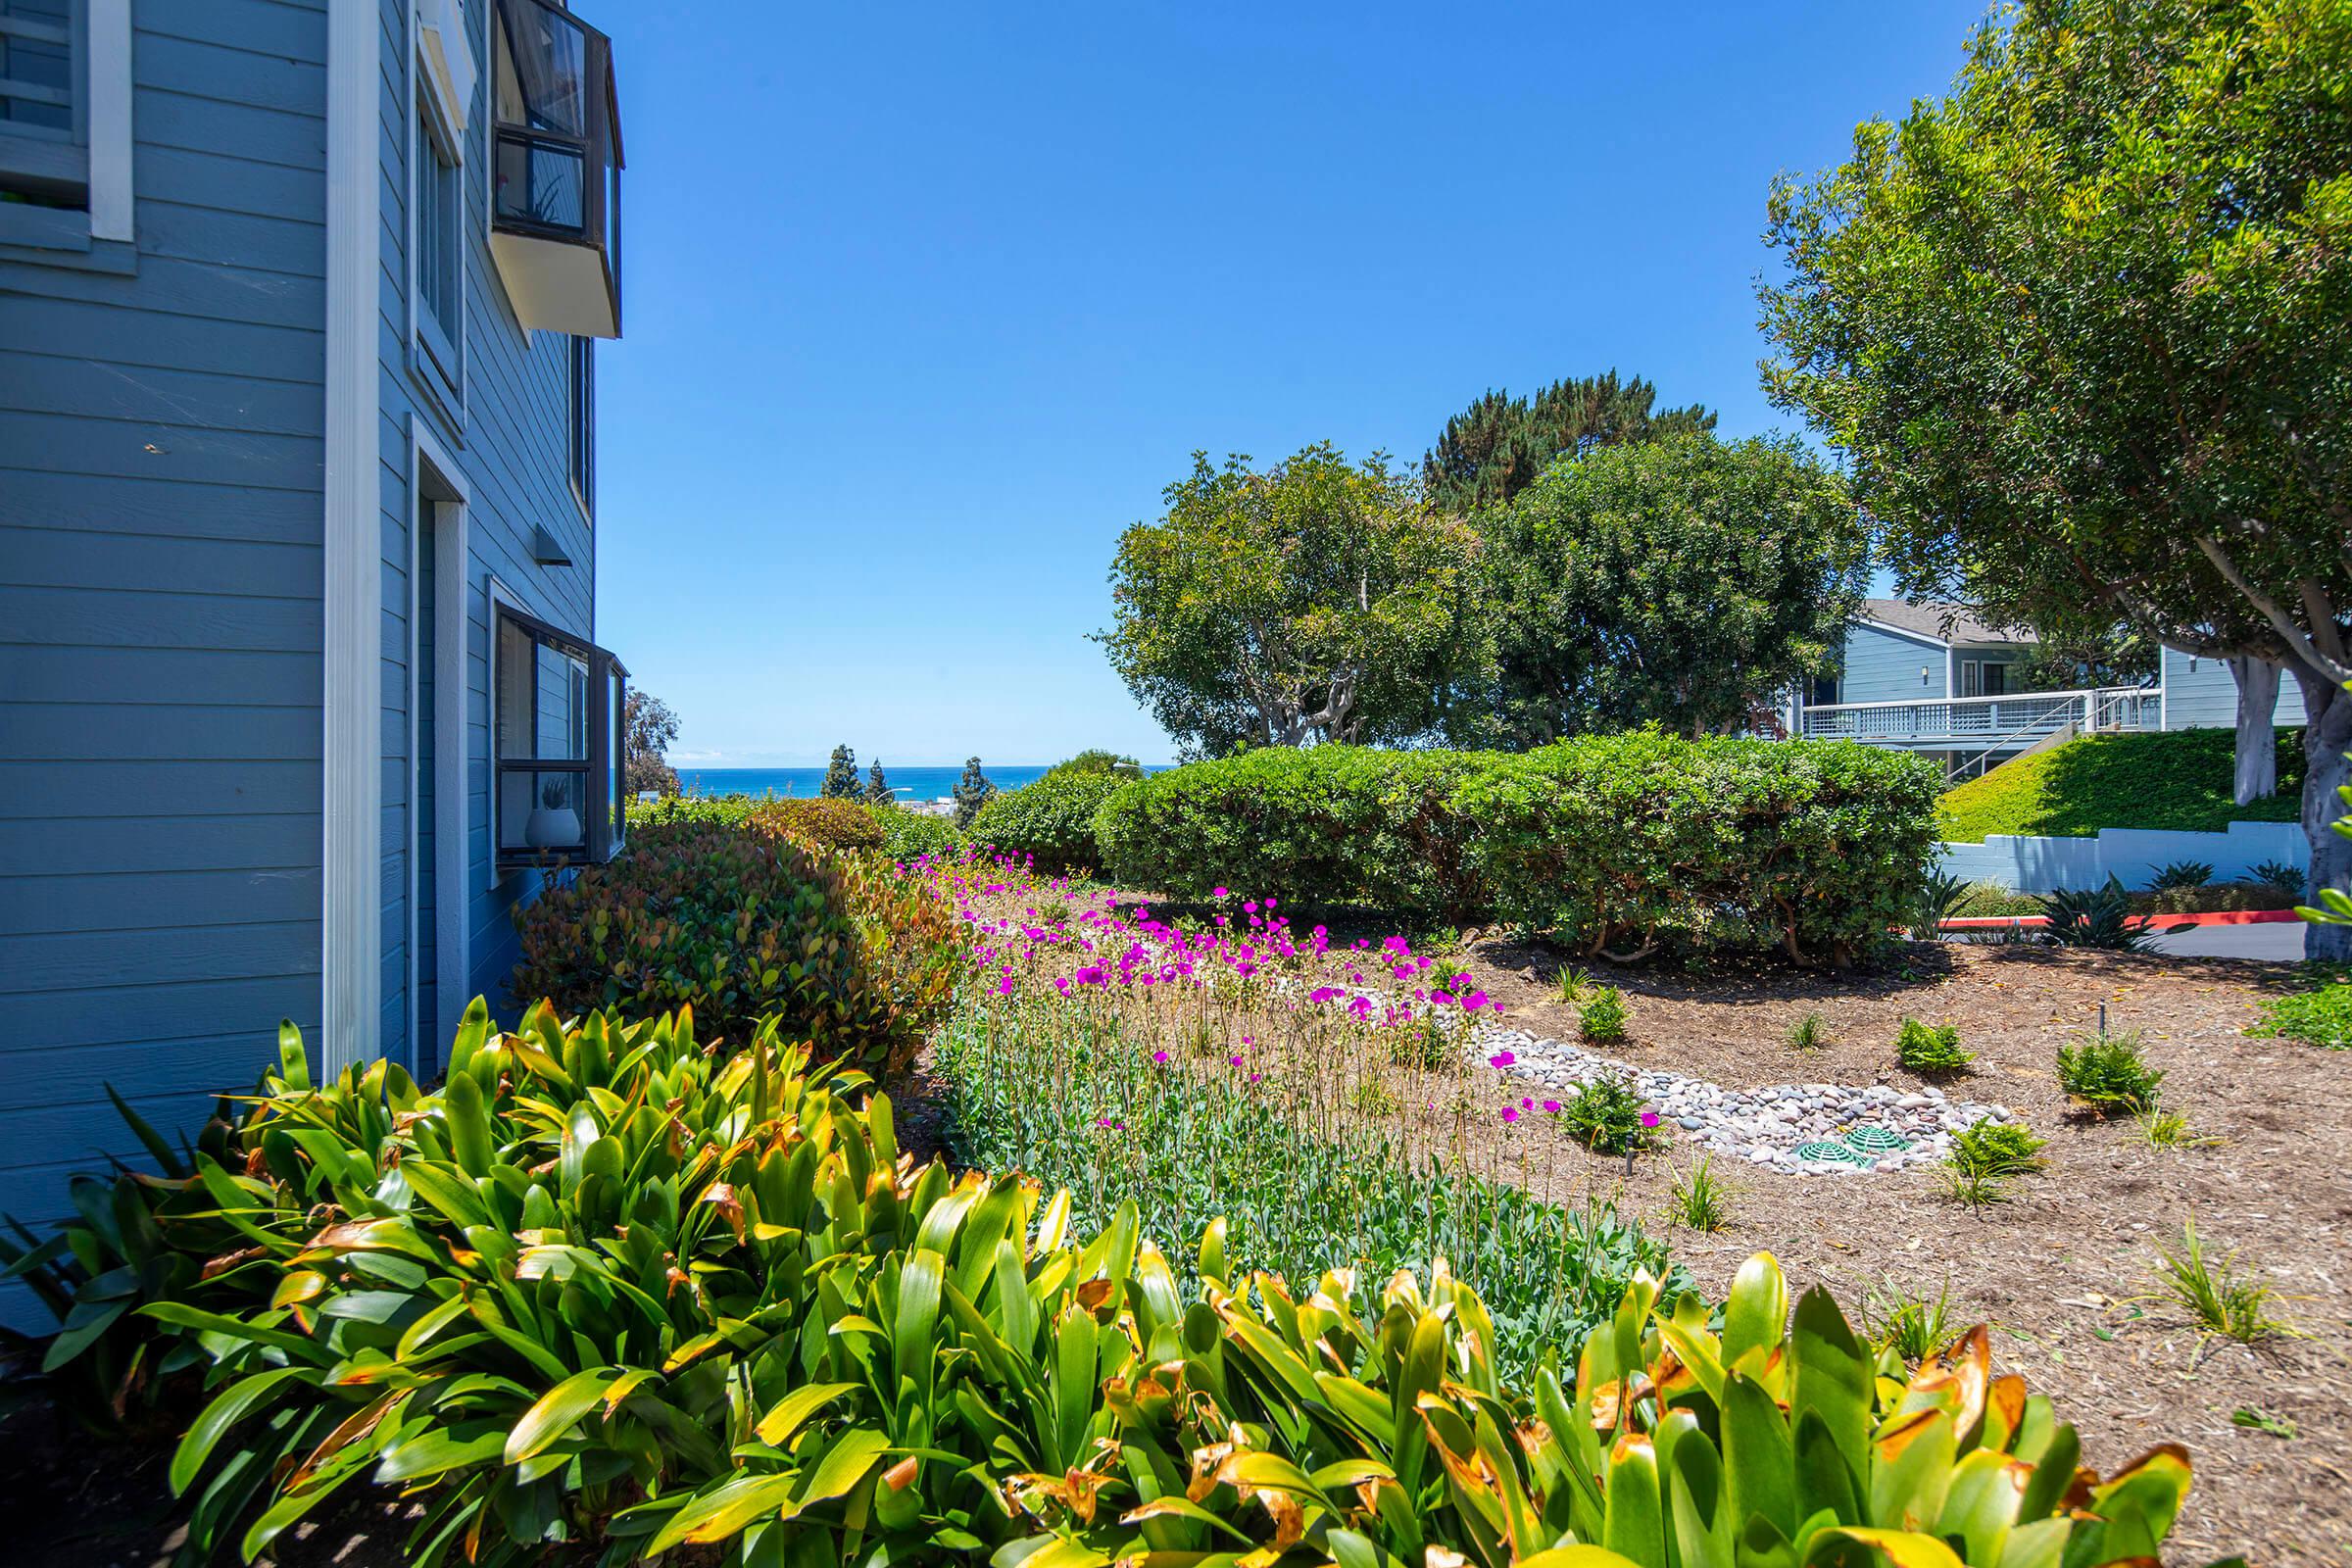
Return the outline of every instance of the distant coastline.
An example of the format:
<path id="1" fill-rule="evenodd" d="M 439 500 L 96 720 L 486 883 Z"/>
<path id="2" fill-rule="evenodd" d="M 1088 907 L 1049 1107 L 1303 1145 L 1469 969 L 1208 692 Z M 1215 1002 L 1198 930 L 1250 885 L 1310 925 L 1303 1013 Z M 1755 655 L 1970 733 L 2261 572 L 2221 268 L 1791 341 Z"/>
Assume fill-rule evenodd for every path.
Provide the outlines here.
<path id="1" fill-rule="evenodd" d="M 677 769 L 684 794 L 701 796 L 748 795 L 808 798 L 820 793 L 827 768 L 820 766 L 749 768 L 717 768 L 681 766 Z M 949 799 L 962 774 L 962 764 L 892 766 L 884 762 L 885 777 L 899 801 L 909 804 Z M 984 764 L 983 772 L 1002 791 L 1017 789 L 1040 778 L 1052 764 Z M 1163 771 L 1169 764 L 1147 764 L 1146 772 Z M 869 764 L 861 763 L 858 771 L 861 787 Z"/>

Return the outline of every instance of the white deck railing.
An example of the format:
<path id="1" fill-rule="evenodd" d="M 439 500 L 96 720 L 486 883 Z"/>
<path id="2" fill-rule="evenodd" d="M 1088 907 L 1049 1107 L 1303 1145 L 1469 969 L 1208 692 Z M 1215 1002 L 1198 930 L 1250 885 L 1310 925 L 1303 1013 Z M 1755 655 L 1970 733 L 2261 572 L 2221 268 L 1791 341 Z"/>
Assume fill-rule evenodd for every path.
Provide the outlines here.
<path id="1" fill-rule="evenodd" d="M 1809 739 L 1849 739 L 1887 745 L 2029 746 L 2070 725 L 2085 732 L 2156 729 L 2159 725 L 2159 695 L 2146 688 L 2101 688 L 1969 698 L 1814 706 L 1801 709 L 1801 735 Z"/>

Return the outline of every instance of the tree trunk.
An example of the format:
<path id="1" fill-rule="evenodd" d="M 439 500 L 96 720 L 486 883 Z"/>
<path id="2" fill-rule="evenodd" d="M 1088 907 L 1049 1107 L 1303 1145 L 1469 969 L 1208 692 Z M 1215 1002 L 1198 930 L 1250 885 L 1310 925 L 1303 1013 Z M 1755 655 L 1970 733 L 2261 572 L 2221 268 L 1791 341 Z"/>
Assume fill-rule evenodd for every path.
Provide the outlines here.
<path id="1" fill-rule="evenodd" d="M 2237 656 L 2226 661 L 2237 687 L 2234 760 L 2234 802 L 2241 806 L 2276 795 L 2278 788 L 2274 716 L 2281 673 L 2280 665 L 2249 656 Z"/>
<path id="2" fill-rule="evenodd" d="M 2352 762 L 2345 755 L 2352 750 L 2352 695 L 2318 670 L 2300 670 L 2307 719 L 2304 741 L 2305 777 L 2300 817 L 2310 845 L 2309 904 L 2319 907 L 2318 890 L 2327 886 L 2352 893 L 2352 839 L 2332 831 L 2331 823 L 2352 812 L 2338 793 L 2338 787 L 2352 782 Z M 2306 927 L 2306 958 L 2337 962 L 2352 961 L 2352 925 L 2312 923 Z"/>

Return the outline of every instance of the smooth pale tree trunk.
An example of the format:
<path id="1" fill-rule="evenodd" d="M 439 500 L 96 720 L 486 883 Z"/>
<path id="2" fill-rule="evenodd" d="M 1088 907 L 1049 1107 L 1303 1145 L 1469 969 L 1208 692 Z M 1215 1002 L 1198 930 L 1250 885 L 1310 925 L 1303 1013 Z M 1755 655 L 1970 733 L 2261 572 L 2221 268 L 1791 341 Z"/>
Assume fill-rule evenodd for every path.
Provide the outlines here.
<path id="1" fill-rule="evenodd" d="M 2352 812 L 2338 793 L 2339 786 L 2352 783 L 2352 695 L 2320 671 L 2308 669 L 2299 671 L 2307 718 L 2304 742 L 2305 779 L 2301 807 L 2301 822 L 2311 846 L 2310 904 L 2319 906 L 2318 889 L 2329 887 L 2352 893 L 2352 839 L 2332 831 L 2331 823 Z M 2306 958 L 2339 962 L 2352 960 L 2352 925 L 2312 923 L 2306 926 Z"/>
<path id="2" fill-rule="evenodd" d="M 2246 655 L 2226 660 L 2237 688 L 2234 753 L 2234 802 L 2241 806 L 2276 795 L 2278 788 L 2274 717 L 2282 666 Z"/>

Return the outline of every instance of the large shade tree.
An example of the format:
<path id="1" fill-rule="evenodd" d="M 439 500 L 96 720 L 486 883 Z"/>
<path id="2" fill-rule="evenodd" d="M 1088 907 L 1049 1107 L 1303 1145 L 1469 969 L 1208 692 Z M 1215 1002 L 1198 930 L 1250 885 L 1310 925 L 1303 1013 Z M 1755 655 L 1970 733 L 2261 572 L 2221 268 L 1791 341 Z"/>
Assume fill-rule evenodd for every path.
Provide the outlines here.
<path id="1" fill-rule="evenodd" d="M 1561 455 L 1581 456 L 1598 447 L 1715 428 L 1716 415 L 1699 405 L 1657 410 L 1655 385 L 1640 377 L 1623 380 L 1614 368 L 1601 375 L 1559 380 L 1530 396 L 1513 397 L 1505 391 L 1490 391 L 1448 420 L 1437 444 L 1425 456 L 1422 475 L 1432 501 L 1443 510 L 1462 514 L 1510 501 Z"/>
<path id="2" fill-rule="evenodd" d="M 1358 465 L 1322 443 L 1260 471 L 1236 456 L 1219 468 L 1198 452 L 1190 474 L 1166 488 L 1164 518 L 1124 531 L 1111 568 L 1115 623 L 1099 635 L 1116 671 L 1188 756 L 1218 755 L 1246 746 L 1409 741 L 1439 731 L 1463 691 L 1481 686 L 1492 668 L 1476 596 L 1475 534 L 1426 505 L 1418 486 L 1377 455 Z"/>
<path id="3" fill-rule="evenodd" d="M 1765 376 L 1775 400 L 1808 414 L 1847 457 L 1859 495 L 1880 519 L 1905 587 L 1959 596 L 2020 619 L 2114 613 L 2182 651 L 2278 663 L 2298 673 L 2307 716 L 2304 810 L 2316 887 L 2352 887 L 2352 841 L 2328 833 L 2352 735 L 2352 9 L 2338 0 L 2032 0 L 1979 31 L 1952 92 L 1896 123 L 1865 123 L 1844 166 L 1773 192 L 1770 234 L 1787 259 L 1787 276 L 1763 289 L 1764 324 L 1779 350 Z M 2352 928 L 2313 927 L 2314 956 L 2352 956 Z"/>
<path id="4" fill-rule="evenodd" d="M 1575 733 L 1655 723 L 1688 733 L 1722 733 L 1778 705 L 1792 684 L 1834 665 L 1866 585 L 1867 531 L 1839 479 L 1788 439 L 1724 443 L 1701 432 L 1560 459 L 1510 505 L 1479 516 L 1499 656 L 1493 712 L 1503 745 L 1533 746 Z"/>

